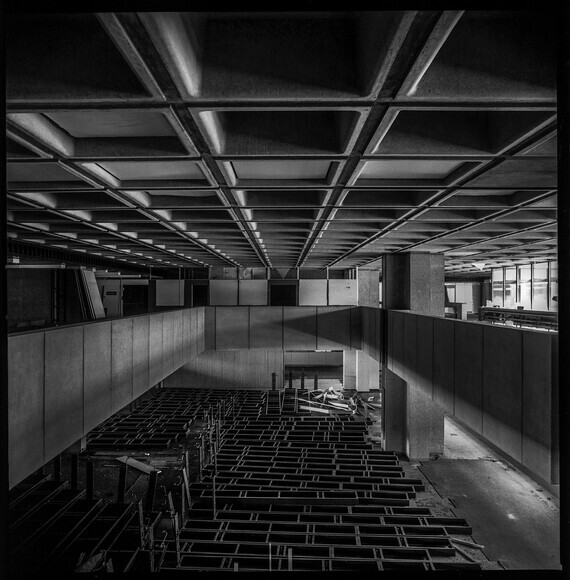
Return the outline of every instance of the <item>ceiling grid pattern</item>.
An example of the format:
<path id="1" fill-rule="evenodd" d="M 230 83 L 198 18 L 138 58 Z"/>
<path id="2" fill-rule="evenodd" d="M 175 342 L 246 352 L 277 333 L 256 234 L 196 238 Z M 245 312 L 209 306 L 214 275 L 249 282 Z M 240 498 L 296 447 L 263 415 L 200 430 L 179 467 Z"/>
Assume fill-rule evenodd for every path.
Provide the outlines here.
<path id="1" fill-rule="evenodd" d="M 8 236 L 14 240 L 73 251 L 132 265 L 165 268 L 215 266 L 295 268 L 377 268 L 386 253 L 414 251 L 444 254 L 448 275 L 466 274 L 495 266 L 557 259 L 556 41 L 553 14 L 546 11 L 378 11 L 374 12 L 196 12 L 73 14 L 11 14 L 6 29 L 6 72 Z"/>

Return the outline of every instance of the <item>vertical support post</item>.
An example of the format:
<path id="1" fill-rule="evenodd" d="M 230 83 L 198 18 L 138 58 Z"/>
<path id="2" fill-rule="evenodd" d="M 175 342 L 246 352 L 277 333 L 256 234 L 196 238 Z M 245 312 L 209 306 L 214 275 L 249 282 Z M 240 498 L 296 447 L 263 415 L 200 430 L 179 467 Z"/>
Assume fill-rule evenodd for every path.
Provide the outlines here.
<path id="1" fill-rule="evenodd" d="M 180 486 L 180 491 L 181 509 L 180 513 L 183 520 L 186 516 L 187 510 L 186 512 L 185 490 L 185 486 L 184 481 L 181 481 Z"/>
<path id="2" fill-rule="evenodd" d="M 290 547 L 287 548 L 288 562 L 288 571 L 292 571 L 293 569 L 292 552 L 292 548 Z"/>
<path id="3" fill-rule="evenodd" d="M 305 377 L 304 369 L 301 369 L 301 384 L 300 388 L 303 389 L 304 389 Z"/>
<path id="4" fill-rule="evenodd" d="M 271 573 L 272 570 L 272 558 L 271 547 L 271 543 L 269 543 L 268 546 L 268 568 Z"/>
<path id="5" fill-rule="evenodd" d="M 141 545 L 141 549 L 144 549 L 145 545 L 145 537 L 144 516 L 143 511 L 142 500 L 139 500 L 137 506 L 138 510 L 139 524 L 139 532 Z"/>
<path id="6" fill-rule="evenodd" d="M 293 380 L 292 372 L 290 369 L 289 374 L 289 388 L 292 388 Z"/>
<path id="7" fill-rule="evenodd" d="M 315 373 L 314 378 L 314 390 L 317 390 L 318 388 L 318 373 Z"/>
<path id="8" fill-rule="evenodd" d="M 191 498 L 189 484 L 188 471 L 187 473 L 186 468 L 183 468 L 182 472 L 183 478 L 183 484 L 182 489 L 183 495 L 185 492 L 188 508 L 190 508 L 191 504 Z"/>
<path id="9" fill-rule="evenodd" d="M 215 521 L 216 517 L 217 507 L 216 504 L 216 487 L 215 480 L 216 478 L 215 473 L 212 476 L 212 516 Z"/>
<path id="10" fill-rule="evenodd" d="M 272 390 L 276 390 L 276 374 L 274 371 L 272 374 Z"/>
<path id="11" fill-rule="evenodd" d="M 201 437 L 200 445 L 198 449 L 199 453 L 199 463 L 198 467 L 199 473 L 198 475 L 199 481 L 202 481 L 203 474 L 202 471 L 203 469 L 204 453 L 202 441 Z"/>
<path id="12" fill-rule="evenodd" d="M 89 458 L 86 463 L 86 493 L 87 499 L 94 499 L 94 464 Z"/>
<path id="13" fill-rule="evenodd" d="M 128 467 L 126 463 L 121 463 L 119 473 L 119 478 L 117 498 L 117 503 L 125 503 L 126 485 Z"/>
<path id="14" fill-rule="evenodd" d="M 155 566 L 154 543 L 154 531 L 151 525 L 148 530 L 149 555 L 149 566 L 151 572 L 155 572 Z"/>
<path id="15" fill-rule="evenodd" d="M 146 500 L 146 505 L 145 507 L 147 512 L 150 512 L 154 510 L 154 504 L 156 491 L 157 483 L 158 472 L 155 470 L 150 473 L 149 485 L 148 486 Z"/>
<path id="16" fill-rule="evenodd" d="M 78 454 L 72 452 L 71 457 L 71 490 L 78 490 Z"/>
<path id="17" fill-rule="evenodd" d="M 177 567 L 180 567 L 181 563 L 181 556 L 179 536 L 180 536 L 178 514 L 174 512 L 173 522 L 174 520 L 174 525 L 175 541 L 176 551 Z"/>
<path id="18" fill-rule="evenodd" d="M 183 459 L 184 461 L 184 466 L 186 469 L 186 471 L 187 475 L 190 471 L 189 466 L 189 454 L 188 450 L 185 450 Z"/>

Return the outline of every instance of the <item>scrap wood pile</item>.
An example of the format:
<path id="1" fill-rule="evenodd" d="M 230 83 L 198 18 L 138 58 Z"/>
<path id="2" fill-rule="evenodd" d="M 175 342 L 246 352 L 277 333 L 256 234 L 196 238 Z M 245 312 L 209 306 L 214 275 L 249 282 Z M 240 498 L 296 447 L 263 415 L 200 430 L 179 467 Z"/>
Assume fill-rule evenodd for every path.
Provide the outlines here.
<path id="1" fill-rule="evenodd" d="M 379 411 L 381 406 L 372 402 L 375 397 L 368 397 L 368 400 L 364 400 L 360 394 L 356 392 L 349 394 L 343 393 L 342 389 L 336 389 L 332 387 L 322 390 L 306 391 L 306 397 L 300 397 L 299 404 L 300 409 L 330 414 L 332 412 L 343 414 L 361 415 L 368 418 L 368 411 Z"/>

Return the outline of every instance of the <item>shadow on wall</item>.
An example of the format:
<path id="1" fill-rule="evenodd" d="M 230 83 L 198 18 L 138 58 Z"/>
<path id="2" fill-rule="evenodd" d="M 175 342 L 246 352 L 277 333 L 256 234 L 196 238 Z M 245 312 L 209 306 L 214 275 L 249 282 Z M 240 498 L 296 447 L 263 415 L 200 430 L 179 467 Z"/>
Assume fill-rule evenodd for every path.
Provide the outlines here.
<path id="1" fill-rule="evenodd" d="M 276 350 L 230 350 L 224 351 L 212 350 L 203 352 L 187 363 L 180 369 L 164 380 L 164 385 L 168 387 L 187 388 L 228 388 L 257 390 L 262 389 L 270 389 L 272 385 L 272 373 L 276 373 L 276 388 L 283 388 L 283 352 Z"/>
<path id="2" fill-rule="evenodd" d="M 237 307 L 208 307 L 207 323 L 209 327 L 207 331 L 209 338 L 207 343 L 209 348 L 218 350 L 237 349 L 320 350 L 340 350 L 361 349 L 362 308 L 358 307 L 290 307 L 239 306 Z"/>
<path id="3" fill-rule="evenodd" d="M 395 311 L 387 311 L 387 366 L 391 371 L 428 394 L 440 406 L 542 479 L 552 483 L 558 483 L 557 337 L 553 334 L 430 317 Z"/>

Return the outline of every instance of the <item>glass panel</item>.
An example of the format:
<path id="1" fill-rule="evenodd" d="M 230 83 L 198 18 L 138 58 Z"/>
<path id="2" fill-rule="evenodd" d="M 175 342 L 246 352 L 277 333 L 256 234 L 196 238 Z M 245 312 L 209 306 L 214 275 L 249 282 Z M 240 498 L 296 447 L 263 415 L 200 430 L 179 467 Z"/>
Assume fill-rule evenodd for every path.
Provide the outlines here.
<path id="1" fill-rule="evenodd" d="M 546 311 L 548 310 L 548 263 L 536 263 L 533 267 L 533 275 L 532 284 L 533 292 L 532 309 Z"/>
<path id="2" fill-rule="evenodd" d="M 550 289 L 550 299 L 549 310 L 557 312 L 558 310 L 558 267 L 557 262 L 550 262 L 550 279 L 549 283 Z"/>
<path id="3" fill-rule="evenodd" d="M 504 303 L 503 298 L 503 268 L 497 268 L 492 270 L 492 302 L 494 306 L 503 307 Z"/>
<path id="4" fill-rule="evenodd" d="M 531 265 L 517 266 L 518 274 L 518 297 L 517 306 L 522 306 L 526 309 L 531 309 Z"/>
<path id="5" fill-rule="evenodd" d="M 517 284 L 516 273 L 516 268 L 505 268 L 505 293 L 504 306 L 505 308 L 514 309 L 516 300 L 516 288 Z"/>

